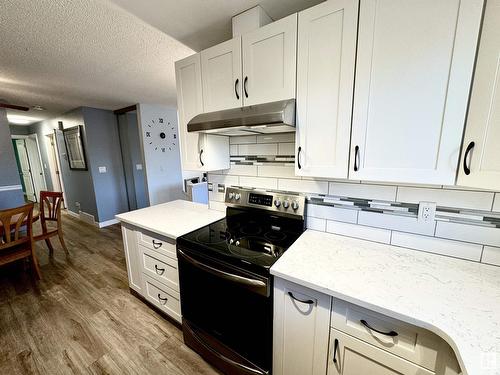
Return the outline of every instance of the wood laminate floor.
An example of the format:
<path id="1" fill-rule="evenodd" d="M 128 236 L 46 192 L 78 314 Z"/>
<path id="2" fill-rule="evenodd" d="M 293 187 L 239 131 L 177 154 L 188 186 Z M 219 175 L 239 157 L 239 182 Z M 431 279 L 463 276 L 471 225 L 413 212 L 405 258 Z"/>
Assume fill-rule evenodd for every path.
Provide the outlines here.
<path id="1" fill-rule="evenodd" d="M 167 320 L 129 292 L 120 227 L 116 225 L 100 230 L 65 214 L 63 222 L 66 242 L 71 255 L 67 258 L 56 237 L 52 240 L 55 250 L 54 256 L 50 259 L 44 241 L 37 243 L 37 250 L 43 279 L 35 283 L 20 263 L 0 267 L 0 374 L 219 374 L 195 353 L 184 345 L 180 328 Z M 35 224 L 35 233 L 39 233 L 39 223 Z"/>

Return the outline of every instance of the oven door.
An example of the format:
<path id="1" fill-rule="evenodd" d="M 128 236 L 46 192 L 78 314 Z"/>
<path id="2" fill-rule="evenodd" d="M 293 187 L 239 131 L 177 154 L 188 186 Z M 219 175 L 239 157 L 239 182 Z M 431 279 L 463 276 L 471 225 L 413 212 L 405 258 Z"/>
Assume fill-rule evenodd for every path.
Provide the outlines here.
<path id="1" fill-rule="evenodd" d="M 272 307 L 271 278 L 260 276 L 202 256 L 185 248 L 178 248 L 179 274 L 184 337 L 189 336 L 187 343 L 199 352 L 217 365 L 228 372 L 238 374 L 270 374 L 272 359 Z M 236 352 L 231 355 L 227 350 Z"/>

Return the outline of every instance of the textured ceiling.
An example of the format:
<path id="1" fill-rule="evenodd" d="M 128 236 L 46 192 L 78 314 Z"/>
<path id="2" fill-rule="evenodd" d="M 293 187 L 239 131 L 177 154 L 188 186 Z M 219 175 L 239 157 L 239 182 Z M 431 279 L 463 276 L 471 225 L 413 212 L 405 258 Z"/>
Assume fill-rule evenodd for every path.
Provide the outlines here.
<path id="1" fill-rule="evenodd" d="M 110 109 L 115 109 L 140 102 L 158 103 L 176 105 L 174 61 L 194 53 L 191 49 L 109 1 L 93 0 L 0 0 L 0 98 L 13 104 L 29 106 L 40 105 L 48 109 L 42 112 L 32 110 L 28 112 L 8 111 L 11 115 L 33 116 L 38 119 L 48 118 L 79 106 L 89 106 Z"/>
<path id="2" fill-rule="evenodd" d="M 317 4 L 324 0 L 139 0 L 110 0 L 125 9 L 164 32 L 197 51 L 204 49 L 231 38 L 231 17 L 244 11 L 256 5 L 261 5 L 271 18 L 275 20 Z"/>

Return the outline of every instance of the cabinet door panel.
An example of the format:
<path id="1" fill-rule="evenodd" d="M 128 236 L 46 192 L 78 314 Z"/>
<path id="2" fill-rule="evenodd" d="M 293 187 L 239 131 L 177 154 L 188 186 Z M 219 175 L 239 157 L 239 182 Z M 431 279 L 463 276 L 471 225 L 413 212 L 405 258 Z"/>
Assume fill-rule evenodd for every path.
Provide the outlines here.
<path id="1" fill-rule="evenodd" d="M 137 240 L 136 233 L 134 229 L 128 225 L 122 222 L 121 227 L 122 232 L 122 236 L 124 247 L 125 257 L 127 268 L 128 279 L 130 288 L 131 288 L 141 294 L 144 294 L 143 289 L 142 270 L 140 257 Z"/>
<path id="2" fill-rule="evenodd" d="M 330 304 L 331 297 L 280 279 L 275 279 L 275 290 L 273 350 L 273 375 L 302 375 L 306 374 L 317 375 L 325 375 L 326 369 Z"/>
<path id="3" fill-rule="evenodd" d="M 358 0 L 336 0 L 323 3 L 299 13 L 297 72 L 297 131 L 296 146 L 301 148 L 300 157 L 296 157 L 296 174 L 303 176 L 347 178 L 348 171 L 352 105 L 357 28 Z"/>
<path id="4" fill-rule="evenodd" d="M 297 15 L 293 14 L 242 36 L 243 60 L 243 79 L 248 95 L 244 94 L 243 102 L 245 106 L 288 99 L 295 98 L 296 80 L 296 49 L 297 27 Z"/>
<path id="5" fill-rule="evenodd" d="M 202 81 L 203 85 L 203 93 L 204 111 L 209 112 L 239 107 L 242 106 L 243 101 L 242 94 L 242 83 L 241 38 L 237 37 L 201 52 Z"/>
<path id="6" fill-rule="evenodd" d="M 200 170 L 198 163 L 199 156 L 198 143 L 198 133 L 187 133 L 187 123 L 195 116 L 203 112 L 201 73 L 201 65 L 200 54 L 195 54 L 175 63 L 178 108 L 179 118 L 179 129 L 180 145 L 182 168 L 186 170 Z"/>
<path id="7" fill-rule="evenodd" d="M 397 356 L 391 354 L 355 338 L 331 328 L 328 364 L 328 375 L 358 375 L 362 374 L 379 375 L 433 375 L 434 373 Z M 337 339 L 337 345 L 334 344 Z"/>
<path id="8" fill-rule="evenodd" d="M 464 153 L 470 143 L 474 142 L 475 146 L 471 150 L 467 158 L 467 165 L 470 169 L 470 174 L 466 176 L 463 165 L 464 156 L 463 154 L 459 167 L 458 185 L 496 190 L 500 190 L 500 149 L 499 145 L 500 135 L 500 9 L 500 0 L 492 0 L 487 2 L 485 12 L 476 67 L 466 129 L 462 151 Z"/>
<path id="9" fill-rule="evenodd" d="M 454 184 L 473 66 L 483 3 L 479 0 L 452 1 L 416 0 L 401 1 L 395 0 L 361 0 L 352 134 L 350 179 L 419 183 Z"/>

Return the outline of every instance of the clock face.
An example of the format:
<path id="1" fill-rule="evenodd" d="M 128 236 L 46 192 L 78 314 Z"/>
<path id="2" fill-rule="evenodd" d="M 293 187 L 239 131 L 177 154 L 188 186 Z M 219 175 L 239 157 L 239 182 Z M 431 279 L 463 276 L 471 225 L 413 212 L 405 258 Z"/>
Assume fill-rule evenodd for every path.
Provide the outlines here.
<path id="1" fill-rule="evenodd" d="M 176 147 L 177 143 L 177 135 L 175 131 L 175 127 L 171 123 L 167 121 L 165 122 L 163 118 L 155 118 L 150 121 L 147 125 L 145 131 L 144 138 L 146 145 L 151 149 L 163 153 L 171 151 Z"/>

